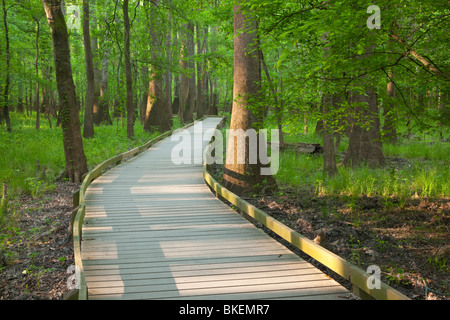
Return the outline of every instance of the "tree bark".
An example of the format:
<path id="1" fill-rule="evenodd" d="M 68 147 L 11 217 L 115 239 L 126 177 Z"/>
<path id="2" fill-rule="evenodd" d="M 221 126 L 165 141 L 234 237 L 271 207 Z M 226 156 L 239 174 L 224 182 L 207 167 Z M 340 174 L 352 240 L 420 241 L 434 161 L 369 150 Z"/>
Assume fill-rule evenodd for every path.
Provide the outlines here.
<path id="1" fill-rule="evenodd" d="M 256 162 L 253 152 L 259 148 L 254 145 L 259 146 L 258 135 L 256 135 L 256 140 L 251 138 L 249 129 L 255 129 L 256 116 L 252 109 L 252 101 L 254 101 L 259 93 L 260 70 L 257 43 L 257 25 L 254 18 L 242 13 L 239 5 L 234 5 L 234 82 L 233 103 L 230 127 L 230 132 L 236 132 L 237 139 L 230 135 L 227 145 L 227 159 L 225 163 L 223 176 L 224 186 L 239 195 L 262 188 L 263 180 L 268 180 L 269 183 L 274 182 L 273 177 L 269 175 L 261 175 L 261 161 L 256 153 Z M 238 144 L 238 138 L 246 143 Z M 244 159 L 241 164 L 239 158 Z"/>
<path id="2" fill-rule="evenodd" d="M 40 99 L 39 94 L 40 88 L 38 79 L 39 77 L 38 63 L 39 61 L 39 46 L 40 26 L 40 22 L 38 18 L 34 17 L 37 26 L 36 33 L 35 50 L 36 48 L 35 65 L 36 87 L 35 98 L 36 120 L 36 125 L 35 123 L 36 130 L 40 130 Z"/>
<path id="3" fill-rule="evenodd" d="M 127 138 L 134 138 L 134 117 L 133 96 L 132 75 L 130 53 L 130 24 L 129 19 L 128 8 L 129 0 L 124 0 L 123 3 L 124 30 L 124 54 L 125 64 L 126 86 L 126 99 L 127 121 Z"/>
<path id="4" fill-rule="evenodd" d="M 199 61 L 197 61 L 197 85 L 196 106 L 197 118 L 199 118 L 203 117 L 204 109 L 203 84 L 204 79 L 203 62 Z M 197 37 L 197 55 L 203 54 L 204 52 L 200 35 L 201 33 L 201 29 L 199 25 L 197 23 L 196 27 Z M 206 42 L 206 38 L 204 41 Z"/>
<path id="5" fill-rule="evenodd" d="M 327 123 L 330 121 L 323 120 L 323 127 L 322 131 L 323 135 L 323 168 L 325 173 L 329 176 L 333 176 L 337 174 L 337 169 L 335 157 L 335 151 L 333 130 L 331 126 Z M 324 116 L 325 116 L 331 108 L 335 109 L 335 102 L 336 96 L 329 94 L 324 95 L 322 100 Z"/>
<path id="6" fill-rule="evenodd" d="M 195 70 L 193 58 L 194 54 L 194 25 L 191 21 L 187 25 L 187 53 L 188 57 L 187 68 L 189 73 L 188 78 L 188 85 L 189 87 L 187 99 L 187 104 L 185 109 L 184 118 L 184 122 L 190 122 L 194 119 L 193 115 L 195 104 L 195 94 L 196 96 L 195 87 Z"/>
<path id="7" fill-rule="evenodd" d="M 171 31 L 170 27 L 168 27 L 165 46 L 166 48 L 166 56 L 168 67 L 165 74 L 165 94 L 164 94 L 166 110 L 168 117 L 170 128 L 173 124 L 172 115 L 172 73 L 170 69 L 172 62 L 171 39 Z M 167 20 L 170 22 L 171 20 L 170 11 L 168 14 Z"/>
<path id="8" fill-rule="evenodd" d="M 144 121 L 144 129 L 151 132 L 151 128 L 154 128 L 160 132 L 162 132 L 170 130 L 170 125 L 166 107 L 164 103 L 163 82 L 163 77 L 161 68 L 159 64 L 161 57 L 161 46 L 159 42 L 159 35 L 157 31 L 157 21 L 158 21 L 154 6 L 158 5 L 158 1 L 156 0 L 150 8 L 150 14 L 147 18 L 152 45 L 151 50 L 151 55 L 152 59 L 148 93 L 148 98 Z"/>
<path id="9" fill-rule="evenodd" d="M 84 41 L 85 61 L 86 68 L 87 88 L 85 102 L 85 112 L 83 134 L 83 138 L 92 138 L 94 135 L 94 125 L 93 116 L 94 118 L 93 110 L 97 108 L 98 103 L 95 94 L 95 81 L 93 60 L 92 55 L 91 40 L 90 36 L 89 7 L 89 0 L 83 0 L 83 37 Z"/>
<path id="10" fill-rule="evenodd" d="M 186 56 L 187 56 L 187 49 L 186 42 L 184 39 L 181 44 L 180 53 L 180 61 L 182 72 L 180 78 L 180 84 L 179 107 L 179 114 L 180 124 L 184 124 L 184 112 L 189 92 L 189 80 L 187 75 L 188 69 L 188 64 Z M 179 35 L 184 37 L 186 35 Z"/>
<path id="11" fill-rule="evenodd" d="M 98 61 L 98 36 L 94 33 L 91 37 L 92 56 L 94 72 L 94 94 L 93 117 L 93 121 L 95 125 L 100 125 L 104 119 L 104 115 L 101 108 L 100 103 L 101 79 L 101 74 L 100 65 Z M 96 7 L 96 0 L 90 0 L 91 5 L 90 7 L 93 14 L 92 16 L 93 28 L 95 30 L 97 30 L 97 18 L 95 9 Z"/>
<path id="12" fill-rule="evenodd" d="M 372 167 L 384 165 L 385 160 L 382 151 L 382 146 L 380 134 L 380 123 L 378 113 L 377 98 L 373 89 L 369 87 L 365 93 L 355 93 L 352 98 L 352 102 L 355 106 L 351 130 L 349 138 L 349 145 L 342 164 L 349 166 L 358 166 L 365 163 Z"/>
<path id="13" fill-rule="evenodd" d="M 99 106 L 101 121 L 108 124 L 112 124 L 112 120 L 109 111 L 108 87 L 109 75 L 109 59 L 110 49 L 109 45 L 110 37 L 109 31 L 106 31 L 103 42 L 103 53 L 102 57 L 101 78 L 100 90 L 99 101 Z"/>
<path id="14" fill-rule="evenodd" d="M 396 120 L 396 116 L 394 104 L 393 100 L 395 97 L 395 90 L 394 83 L 392 78 L 394 73 L 390 69 L 388 72 L 387 97 L 383 112 L 384 116 L 384 126 L 383 124 L 384 137 L 387 142 L 393 143 L 397 143 Z"/>
<path id="15" fill-rule="evenodd" d="M 75 88 L 73 80 L 71 63 L 70 58 L 70 49 L 67 29 L 64 16 L 61 7 L 61 0 L 42 0 L 43 4 L 51 31 L 54 56 L 55 71 L 56 77 L 59 100 L 61 107 L 61 125 L 63 133 L 64 150 L 66 163 L 66 175 L 69 180 L 73 182 L 81 182 L 83 175 L 88 172 L 86 160 L 83 148 Z"/>
<path id="16" fill-rule="evenodd" d="M 5 37 L 6 47 L 5 51 L 6 61 L 6 71 L 5 69 L 6 75 L 5 84 L 3 90 L 3 95 L 2 108 L 0 118 L 0 124 L 3 119 L 5 121 L 7 132 L 11 132 L 12 131 L 9 113 L 9 100 L 10 78 L 10 48 L 9 33 L 7 21 L 7 11 L 6 7 L 5 0 L 2 0 L 3 8 L 3 20 L 5 32 Z"/>

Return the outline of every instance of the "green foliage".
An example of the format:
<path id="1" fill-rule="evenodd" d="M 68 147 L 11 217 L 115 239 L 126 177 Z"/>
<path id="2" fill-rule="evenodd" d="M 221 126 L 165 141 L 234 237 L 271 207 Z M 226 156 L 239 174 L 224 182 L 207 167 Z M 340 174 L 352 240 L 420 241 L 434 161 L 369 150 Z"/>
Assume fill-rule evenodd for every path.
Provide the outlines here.
<path id="1" fill-rule="evenodd" d="M 0 158 L 0 180 L 8 185 L 10 197 L 23 192 L 37 198 L 55 187 L 55 179 L 64 171 L 65 163 L 62 140 L 62 132 L 60 128 L 49 129 L 45 122 L 39 131 L 35 130 L 35 120 L 13 113 L 12 122 L 17 129 L 10 133 L 0 130 L 0 149 L 4 152 Z M 84 146 L 89 168 L 93 167 L 110 157 L 141 145 L 159 134 L 155 132 L 151 134 L 144 131 L 139 123 L 136 123 L 135 136 L 133 140 L 126 139 L 126 128 L 119 124 L 115 126 L 102 126 L 96 127 L 96 134 L 94 138 L 84 140 Z"/>
<path id="2" fill-rule="evenodd" d="M 423 150 L 414 156 L 414 151 L 408 150 L 408 146 L 403 146 L 401 151 L 409 154 L 409 162 L 398 168 L 394 167 L 388 170 L 384 168 L 371 168 L 364 165 L 358 168 L 347 168 L 343 166 L 338 166 L 338 175 L 330 178 L 324 175 L 322 169 L 322 157 L 313 155 L 299 154 L 291 150 L 281 151 L 280 156 L 280 168 L 276 176 L 278 183 L 296 188 L 307 188 L 315 190 L 317 194 L 344 195 L 355 197 L 364 195 L 368 196 L 397 197 L 404 200 L 416 194 L 422 197 L 450 197 L 450 170 L 448 166 L 448 157 L 444 157 L 445 151 L 448 147 L 446 143 L 437 143 L 429 146 L 434 151 L 430 154 L 434 154 L 433 159 L 421 158 L 428 152 Z M 415 148 L 415 144 L 410 147 Z"/>

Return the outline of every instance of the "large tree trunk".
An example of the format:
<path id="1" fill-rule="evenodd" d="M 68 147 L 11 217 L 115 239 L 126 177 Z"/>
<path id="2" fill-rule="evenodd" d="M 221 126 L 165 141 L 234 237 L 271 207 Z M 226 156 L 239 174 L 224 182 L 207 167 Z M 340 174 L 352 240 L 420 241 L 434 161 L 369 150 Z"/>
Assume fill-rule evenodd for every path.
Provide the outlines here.
<path id="1" fill-rule="evenodd" d="M 89 0 L 83 0 L 83 34 L 85 54 L 86 73 L 87 83 L 87 88 L 85 102 L 85 112 L 83 134 L 83 138 L 90 138 L 94 136 L 94 129 L 93 112 L 94 108 L 97 108 L 97 103 L 95 95 L 95 85 L 94 68 L 92 54 L 91 41 L 90 37 L 89 6 Z"/>
<path id="2" fill-rule="evenodd" d="M 126 99 L 127 121 L 127 138 L 134 138 L 134 110 L 133 99 L 132 76 L 131 64 L 130 53 L 130 25 L 128 11 L 129 0 L 124 0 L 123 3 L 124 30 L 124 52 L 125 64 L 126 86 Z"/>
<path id="3" fill-rule="evenodd" d="M 352 92 L 350 96 L 351 101 L 349 101 L 353 108 L 353 112 L 351 131 L 349 135 L 349 145 L 345 156 L 342 163 L 347 166 L 358 166 L 365 163 L 373 167 L 383 165 L 385 160 L 383 155 L 381 138 L 380 133 L 380 128 L 379 109 L 377 103 L 377 98 L 372 81 L 368 76 L 363 76 L 361 84 L 365 87 L 365 92 Z M 373 55 L 375 45 L 369 43 L 364 54 L 356 59 L 364 59 Z"/>
<path id="4" fill-rule="evenodd" d="M 43 4 L 51 31 L 54 56 L 55 70 L 59 100 L 61 107 L 61 123 L 63 134 L 64 149 L 66 164 L 66 175 L 72 182 L 81 182 L 83 176 L 88 170 L 85 156 L 83 148 L 75 88 L 73 80 L 71 63 L 70 58 L 70 49 L 67 29 L 64 16 L 61 7 L 61 0 L 42 0 Z"/>
<path id="5" fill-rule="evenodd" d="M 252 129 L 255 129 L 254 125 L 257 120 L 256 116 L 251 109 L 256 107 L 251 103 L 256 100 L 259 93 L 260 68 L 256 38 L 257 25 L 253 17 L 250 17 L 242 13 L 240 6 L 235 5 L 234 10 L 234 82 L 233 103 L 230 127 L 230 135 L 227 144 L 227 158 L 225 163 L 223 176 L 224 186 L 239 195 L 256 190 L 263 185 L 263 180 L 274 182 L 272 175 L 261 175 L 261 170 L 262 166 L 258 154 L 252 154 L 258 150 L 258 135 L 252 137 Z M 233 132 L 237 138 L 238 139 L 234 139 Z M 242 143 L 237 143 L 239 139 Z"/>
<path id="6" fill-rule="evenodd" d="M 356 93 L 352 95 L 352 103 L 355 104 L 352 125 L 349 140 L 349 145 L 342 164 L 349 166 L 358 166 L 365 162 L 370 166 L 379 166 L 384 164 L 384 157 L 382 151 L 382 146 L 380 134 L 380 124 L 378 112 L 377 99 L 375 92 L 372 88 L 368 88 L 365 93 Z"/>
<path id="7" fill-rule="evenodd" d="M 161 46 L 159 42 L 159 35 L 157 31 L 158 21 L 154 6 L 159 4 L 157 0 L 150 8 L 150 14 L 147 18 L 149 25 L 149 31 L 152 45 L 151 50 L 151 55 L 152 59 L 147 104 L 144 121 L 144 128 L 146 131 L 150 131 L 152 127 L 161 132 L 170 130 L 170 124 L 167 110 L 164 103 L 163 84 L 163 74 L 158 62 L 161 58 Z"/>

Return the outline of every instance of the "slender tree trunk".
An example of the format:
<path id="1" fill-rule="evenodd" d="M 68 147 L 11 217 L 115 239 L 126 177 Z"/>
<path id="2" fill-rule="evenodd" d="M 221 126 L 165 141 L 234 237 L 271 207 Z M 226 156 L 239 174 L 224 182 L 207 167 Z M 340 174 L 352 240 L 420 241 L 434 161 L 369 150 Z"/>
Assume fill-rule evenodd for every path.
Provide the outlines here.
<path id="1" fill-rule="evenodd" d="M 260 55 L 262 68 L 267 78 L 270 90 L 273 96 L 274 106 L 275 104 L 275 110 L 277 122 L 277 127 L 279 131 L 279 139 L 280 147 L 284 145 L 284 141 L 282 129 L 282 112 L 281 107 L 275 87 L 270 76 L 270 74 L 267 65 L 265 61 L 264 55 L 261 49 L 260 50 Z M 280 81 L 281 83 L 281 79 L 280 77 Z"/>
<path id="2" fill-rule="evenodd" d="M 87 88 L 85 102 L 85 112 L 83 134 L 83 138 L 90 138 L 94 136 L 94 128 L 93 115 L 94 105 L 98 105 L 95 98 L 95 85 L 94 70 L 92 54 L 91 41 L 90 37 L 89 6 L 89 0 L 83 0 L 83 34 L 85 54 L 86 73 L 87 83 Z"/>
<path id="3" fill-rule="evenodd" d="M 144 63 L 141 68 L 142 82 L 142 98 L 140 108 L 140 120 L 143 125 L 145 122 L 147 105 L 148 99 L 149 79 L 149 71 L 148 64 Z"/>
<path id="4" fill-rule="evenodd" d="M 239 195 L 256 190 L 262 186 L 264 179 L 274 183 L 272 175 L 261 175 L 261 163 L 258 155 L 253 153 L 259 148 L 258 135 L 252 138 L 252 130 L 248 129 L 255 129 L 256 116 L 252 110 L 252 101 L 256 100 L 259 93 L 260 70 L 257 43 L 257 24 L 254 18 L 242 13 L 239 5 L 234 5 L 234 82 L 233 103 L 230 127 L 230 135 L 227 144 L 227 159 L 224 168 L 224 172 L 223 176 L 224 186 Z M 239 139 L 242 143 L 237 143 Z"/>
<path id="5" fill-rule="evenodd" d="M 193 59 L 194 53 L 194 25 L 191 21 L 187 25 L 188 32 L 187 33 L 187 44 L 188 64 L 188 68 L 189 72 L 188 81 L 189 90 L 187 100 L 187 104 L 184 115 L 184 121 L 189 122 L 194 120 L 193 114 L 195 106 L 195 97 L 196 93 L 195 88 L 195 68 Z"/>
<path id="6" fill-rule="evenodd" d="M 99 102 L 100 97 L 101 83 L 101 74 L 100 65 L 98 61 L 98 37 L 94 32 L 91 38 L 92 56 L 94 72 L 94 94 L 93 117 L 93 121 L 95 125 L 99 125 L 104 119 L 104 115 L 100 106 L 100 100 Z M 95 9 L 96 5 L 96 0 L 90 0 L 91 5 L 90 7 L 93 14 L 92 17 L 92 22 L 93 28 L 91 29 L 97 30 L 97 18 Z"/>
<path id="7" fill-rule="evenodd" d="M 209 97 L 208 114 L 213 115 L 217 115 L 218 113 L 218 109 L 217 102 L 218 104 L 217 83 L 217 79 L 212 79 L 210 74 L 208 78 L 209 80 L 209 90 L 210 88 Z M 214 53 L 218 50 L 217 49 L 215 43 L 211 43 L 211 52 Z M 215 38 L 217 33 L 215 27 L 212 27 L 212 30 L 213 38 Z M 259 77 L 260 79 L 260 75 L 258 75 Z M 259 61 L 258 64 L 259 66 Z"/>
<path id="8" fill-rule="evenodd" d="M 197 85 L 196 106 L 197 118 L 199 118 L 203 117 L 203 111 L 204 107 L 203 106 L 204 102 L 203 91 L 203 83 L 204 79 L 203 66 L 203 62 L 199 61 L 197 61 Z M 197 24 L 196 28 L 197 36 L 197 54 L 204 54 L 203 50 L 201 38 L 201 30 L 198 24 Z M 204 41 L 206 42 L 206 38 Z"/>
<path id="9" fill-rule="evenodd" d="M 388 78 L 389 76 L 387 87 L 387 100 L 385 104 L 383 112 L 384 114 L 384 121 L 383 130 L 385 134 L 385 141 L 392 143 L 397 143 L 396 121 L 396 117 L 395 108 L 393 100 L 395 97 L 395 90 L 394 83 L 392 78 L 393 74 L 392 70 L 388 70 Z"/>
<path id="10" fill-rule="evenodd" d="M 322 131 L 323 135 L 323 168 L 325 172 L 328 176 L 333 176 L 337 174 L 337 169 L 335 157 L 335 152 L 334 139 L 333 128 L 328 124 L 330 120 L 323 120 L 323 127 Z M 329 110 L 336 108 L 336 96 L 331 94 L 323 95 L 322 102 L 324 115 L 325 119 Z"/>
<path id="11" fill-rule="evenodd" d="M 12 131 L 9 113 L 9 100 L 10 78 L 10 49 L 9 34 L 7 20 L 7 12 L 5 2 L 5 0 L 2 0 L 3 8 L 3 19 L 5 34 L 6 50 L 5 48 L 6 64 L 6 77 L 5 84 L 3 90 L 3 97 L 1 114 L 0 119 L 0 124 L 2 119 L 5 120 L 7 132 L 11 132 Z"/>
<path id="12" fill-rule="evenodd" d="M 112 124 L 112 120 L 109 111 L 108 87 L 109 75 L 109 58 L 110 50 L 109 43 L 110 36 L 107 30 L 103 43 L 102 67 L 101 72 L 101 80 L 99 101 L 99 105 L 101 121 L 108 124 Z"/>
<path id="13" fill-rule="evenodd" d="M 165 101 L 166 111 L 168 115 L 169 124 L 171 128 L 173 124 L 172 115 L 172 73 L 170 69 L 172 62 L 171 39 L 171 32 L 170 27 L 168 27 L 165 46 L 166 48 L 166 57 L 168 66 L 167 70 L 165 74 Z M 171 20 L 170 11 L 167 18 L 168 22 L 172 21 Z"/>
<path id="14" fill-rule="evenodd" d="M 83 176 L 88 170 L 82 141 L 75 88 L 73 80 L 70 56 L 70 49 L 66 24 L 62 10 L 61 9 L 61 0 L 42 0 L 43 4 L 51 31 L 54 56 L 55 70 L 59 99 L 61 107 L 61 123 L 63 134 L 64 149 L 66 164 L 66 175 L 72 182 L 81 182 Z"/>
<path id="15" fill-rule="evenodd" d="M 132 76 L 131 64 L 130 53 L 130 26 L 128 10 L 129 0 L 124 0 L 123 3 L 124 30 L 124 52 L 125 64 L 126 86 L 126 98 L 127 120 L 127 138 L 134 138 L 134 114 L 133 99 Z"/>
<path id="16" fill-rule="evenodd" d="M 182 68 L 182 72 L 180 78 L 180 86 L 179 109 L 179 114 L 180 124 L 184 124 L 184 112 L 189 92 L 189 80 L 187 74 L 188 70 L 187 53 L 186 41 L 184 39 L 181 44 L 180 53 L 180 63 Z M 186 34 L 181 36 L 186 37 Z"/>
<path id="17" fill-rule="evenodd" d="M 35 65 L 36 87 L 35 97 L 36 121 L 36 125 L 35 123 L 36 130 L 40 130 L 40 102 L 40 97 L 39 95 L 40 91 L 39 80 L 38 82 L 39 74 L 38 66 L 39 58 L 39 43 L 40 27 L 40 23 L 39 19 L 35 17 L 36 24 L 37 26 L 36 33 L 35 50 L 36 48 Z"/>
<path id="18" fill-rule="evenodd" d="M 180 100 L 180 75 L 176 73 L 174 75 L 174 98 L 172 104 L 172 114 L 178 114 L 179 112 Z M 180 52 L 180 50 L 178 45 L 179 43 L 178 38 L 178 34 L 176 30 L 174 30 L 173 42 L 174 46 L 174 52 L 172 61 L 176 61 L 180 59 L 179 58 L 178 56 Z"/>

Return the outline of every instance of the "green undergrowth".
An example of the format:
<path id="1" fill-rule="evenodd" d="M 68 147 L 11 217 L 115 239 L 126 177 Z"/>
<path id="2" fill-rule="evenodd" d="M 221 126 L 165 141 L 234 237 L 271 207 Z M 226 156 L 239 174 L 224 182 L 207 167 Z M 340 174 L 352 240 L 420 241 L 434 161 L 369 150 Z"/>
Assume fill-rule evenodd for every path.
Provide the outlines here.
<path id="1" fill-rule="evenodd" d="M 450 196 L 450 162 L 449 158 L 450 150 L 450 143 L 440 140 L 438 136 L 428 135 L 419 140 L 410 140 L 403 138 L 396 144 L 383 143 L 383 152 L 386 159 L 386 164 L 378 168 L 372 168 L 365 165 L 355 168 L 349 168 L 339 164 L 348 146 L 348 137 L 342 136 L 336 159 L 338 166 L 338 174 L 333 177 L 327 177 L 323 171 L 323 160 L 321 155 L 313 155 L 297 153 L 291 150 L 283 150 L 280 154 L 280 168 L 275 178 L 280 184 L 295 188 L 306 188 L 313 189 L 316 194 L 325 195 L 372 196 L 380 196 L 385 198 L 394 197 L 402 199 L 406 199 L 412 196 L 438 198 L 445 198 Z M 322 143 L 322 137 L 310 132 L 306 134 L 291 134 L 285 135 L 285 142 L 293 142 Z"/>
<path id="2" fill-rule="evenodd" d="M 47 121 L 42 121 L 40 130 L 35 130 L 35 120 L 20 114 L 11 113 L 11 117 L 13 132 L 7 133 L 2 126 L 0 133 L 0 184 L 5 183 L 8 187 L 8 198 L 12 199 L 22 194 L 27 194 L 37 198 L 47 191 L 52 190 L 55 186 L 55 182 L 65 169 L 65 161 L 63 148 L 62 131 L 60 127 L 56 127 L 54 119 L 51 130 Z M 142 125 L 137 121 L 134 129 L 135 135 L 134 139 L 127 139 L 126 127 L 119 120 L 110 125 L 95 126 L 95 138 L 83 139 L 84 149 L 89 169 L 109 158 L 141 145 L 160 134 L 156 132 L 150 133 L 144 131 Z M 178 120 L 174 119 L 175 126 L 179 127 Z"/>

